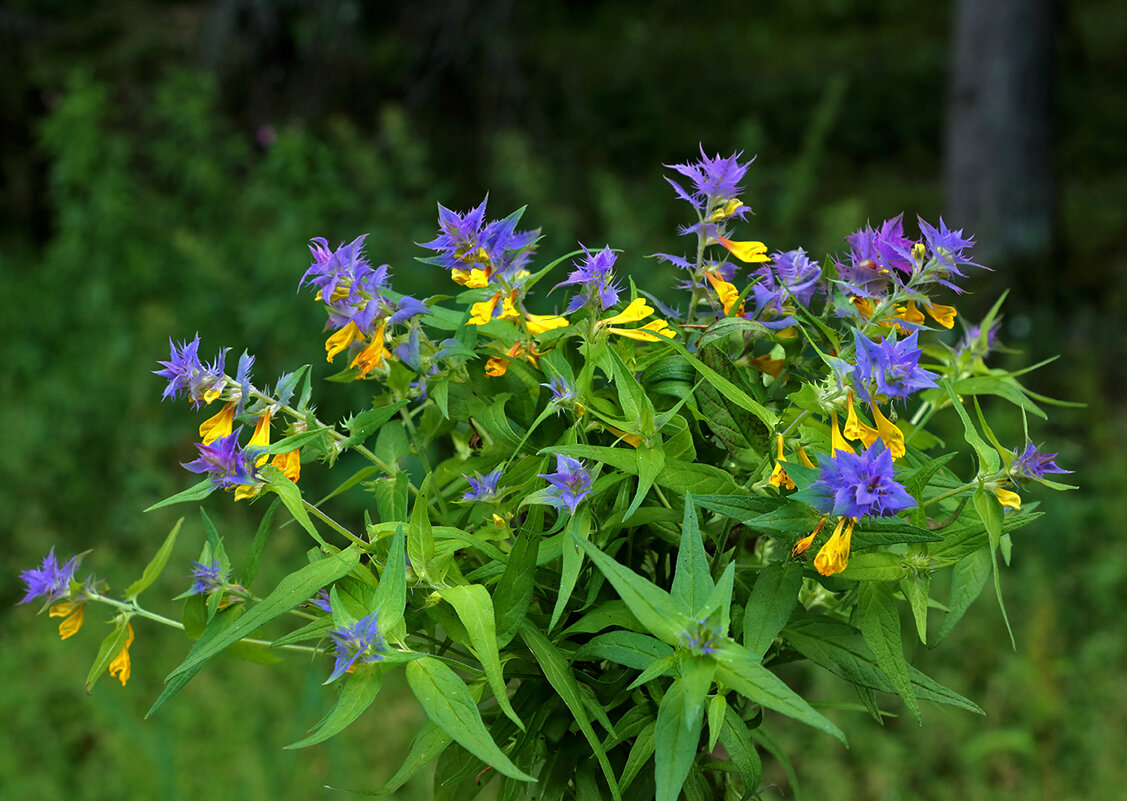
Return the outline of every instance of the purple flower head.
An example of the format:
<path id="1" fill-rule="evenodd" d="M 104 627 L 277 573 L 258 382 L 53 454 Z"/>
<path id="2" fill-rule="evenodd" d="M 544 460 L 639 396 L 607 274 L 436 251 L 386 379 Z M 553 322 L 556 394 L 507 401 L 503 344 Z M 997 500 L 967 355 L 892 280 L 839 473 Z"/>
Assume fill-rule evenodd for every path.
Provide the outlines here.
<path id="1" fill-rule="evenodd" d="M 587 305 L 597 306 L 599 311 L 604 311 L 618 302 L 621 287 L 616 284 L 612 270 L 618 256 L 608 246 L 594 254 L 581 244 L 586 257 L 583 263 L 575 262 L 575 268 L 566 279 L 555 286 L 580 285 L 584 288 L 572 298 L 565 310 L 565 314 L 569 314 Z"/>
<path id="2" fill-rule="evenodd" d="M 961 293 L 962 289 L 947 278 L 951 276 L 965 277 L 963 273 L 958 269 L 960 265 L 982 267 L 964 257 L 964 252 L 973 247 L 973 237 L 963 239 L 962 230 L 950 231 L 940 217 L 938 230 L 919 217 L 918 221 L 926 248 L 926 261 L 922 269 L 923 277 Z"/>
<path id="3" fill-rule="evenodd" d="M 705 216 L 713 215 L 719 211 L 725 211 L 724 217 L 742 216 L 751 210 L 742 204 L 729 205 L 731 201 L 736 201 L 742 190 L 740 183 L 754 158 L 747 162 L 741 163 L 742 152 L 736 152 L 727 157 L 707 157 L 702 144 L 700 148 L 701 158 L 698 162 L 670 165 L 665 165 L 689 179 L 692 185 L 692 192 L 688 191 L 674 179 L 666 179 L 674 188 L 678 196 L 693 205 Z"/>
<path id="4" fill-rule="evenodd" d="M 336 659 L 333 671 L 325 683 L 330 683 L 355 666 L 357 660 L 370 663 L 380 661 L 384 658 L 387 648 L 385 639 L 380 635 L 378 627 L 378 613 L 372 612 L 352 625 L 330 630 L 329 635 L 333 641 L 336 651 Z"/>
<path id="5" fill-rule="evenodd" d="M 965 330 L 964 336 L 956 346 L 956 354 L 961 355 L 968 352 L 973 356 L 984 358 L 997 348 L 997 334 L 1003 322 L 999 319 L 993 322 L 983 338 L 981 325 L 972 324 L 964 324 Z"/>
<path id="6" fill-rule="evenodd" d="M 226 577 L 223 573 L 219 560 L 214 560 L 209 565 L 197 561 L 193 562 L 192 576 L 195 580 L 190 589 L 190 594 L 207 594 L 224 589 L 227 585 Z"/>
<path id="7" fill-rule="evenodd" d="M 309 247 L 313 258 L 313 263 L 303 276 L 298 285 L 311 284 L 322 301 L 328 305 L 345 304 L 360 305 L 365 299 L 365 293 L 371 295 L 386 285 L 389 269 L 386 264 L 373 269 L 363 252 L 367 234 L 363 234 L 347 244 L 342 244 L 335 250 L 331 250 L 326 239 L 322 237 L 313 238 Z"/>
<path id="8" fill-rule="evenodd" d="M 209 365 L 202 364 L 198 356 L 200 339 L 198 333 L 193 341 L 183 343 L 178 347 L 170 340 L 170 361 L 158 361 L 165 369 L 152 372 L 169 380 L 168 384 L 162 395 L 162 400 L 172 397 L 176 398 L 183 392 L 197 409 L 204 403 L 209 403 L 220 395 L 225 386 L 224 368 L 227 349 L 222 349 L 213 363 Z"/>
<path id="9" fill-rule="evenodd" d="M 44 597 L 44 602 L 49 603 L 69 595 L 71 583 L 81 560 L 81 555 L 73 557 L 61 566 L 57 564 L 53 546 L 39 568 L 21 571 L 20 578 L 26 584 L 27 592 L 18 603 L 27 603 L 40 596 Z"/>
<path id="10" fill-rule="evenodd" d="M 681 646 L 697 656 L 705 656 L 714 654 L 717 650 L 717 636 L 706 620 L 694 619 L 688 628 L 678 634 L 678 640 Z"/>
<path id="11" fill-rule="evenodd" d="M 550 483 L 549 494 L 552 505 L 559 509 L 567 508 L 573 515 L 579 503 L 591 494 L 591 478 L 583 461 L 557 454 L 557 472 L 537 475 Z"/>
<path id="12" fill-rule="evenodd" d="M 760 320 L 770 327 L 781 328 L 794 323 L 794 319 L 785 304 L 793 298 L 804 306 L 808 306 L 819 286 L 821 268 L 807 257 L 805 251 L 800 249 L 772 254 L 772 261 L 754 272 L 752 276 L 759 279 L 751 288 L 756 307 L 751 317 L 758 318 L 766 316 L 768 320 Z"/>
<path id="13" fill-rule="evenodd" d="M 1046 454 L 1040 452 L 1039 447 L 1034 445 L 1030 442 L 1026 446 L 1023 452 L 1019 455 L 1015 452 L 1015 458 L 1011 470 L 1013 477 L 1019 479 L 1042 479 L 1046 473 L 1069 473 L 1073 472 L 1059 467 L 1054 460 L 1058 454 L 1054 453 Z"/>
<path id="14" fill-rule="evenodd" d="M 483 269 L 491 278 L 496 274 L 512 275 L 524 268 L 530 258 L 539 234 L 538 230 L 521 232 L 515 231 L 522 212 L 516 212 L 501 220 L 485 224 L 486 198 L 480 205 L 462 215 L 439 204 L 439 236 L 421 246 L 437 252 L 432 262 L 447 269 L 462 270 Z"/>
<path id="15" fill-rule="evenodd" d="M 498 483 L 501 476 L 501 469 L 499 468 L 483 476 L 479 473 L 475 473 L 476 477 L 464 476 L 472 488 L 464 494 L 462 500 L 470 502 L 485 502 L 494 500 L 498 491 Z"/>
<path id="16" fill-rule="evenodd" d="M 241 431 L 240 426 L 227 436 L 219 438 L 209 445 L 195 444 L 200 453 L 200 458 L 181 466 L 194 473 L 209 473 L 214 486 L 223 489 L 233 489 L 240 486 L 253 486 L 258 483 L 254 455 L 247 449 L 240 447 L 238 441 Z"/>
<path id="17" fill-rule="evenodd" d="M 896 271 L 911 275 L 913 268 L 911 253 L 912 242 L 903 236 L 902 215 L 884 222 L 878 231 L 868 226 L 845 238 L 851 248 L 848 263 L 837 263 L 838 273 L 846 291 L 851 295 L 868 298 L 883 297 L 892 281 L 897 280 Z"/>
<path id="18" fill-rule="evenodd" d="M 841 449 L 832 457 L 820 461 L 821 474 L 811 487 L 819 497 L 821 511 L 851 518 L 870 516 L 890 516 L 917 504 L 905 488 L 894 479 L 895 470 L 890 452 L 879 439 L 864 452 L 855 455 Z"/>
<path id="19" fill-rule="evenodd" d="M 871 403 L 877 395 L 886 397 L 903 399 L 920 389 L 937 387 L 935 380 L 939 375 L 918 366 L 921 351 L 917 345 L 918 331 L 899 341 L 888 338 L 876 343 L 855 329 L 854 334 L 856 354 L 856 365 L 852 372 L 852 380 L 860 395 Z"/>
<path id="20" fill-rule="evenodd" d="M 557 416 L 560 414 L 565 406 L 570 406 L 576 402 L 576 395 L 575 388 L 568 383 L 561 375 L 553 375 L 548 382 L 539 385 L 545 387 L 552 393 L 552 397 L 549 402 L 556 405 L 557 409 L 556 412 Z"/>

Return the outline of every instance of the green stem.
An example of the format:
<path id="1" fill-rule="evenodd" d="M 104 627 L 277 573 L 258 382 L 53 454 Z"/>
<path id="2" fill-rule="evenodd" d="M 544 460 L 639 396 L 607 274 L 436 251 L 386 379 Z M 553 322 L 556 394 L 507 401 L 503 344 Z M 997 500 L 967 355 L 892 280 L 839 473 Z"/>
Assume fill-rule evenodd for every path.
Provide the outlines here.
<path id="1" fill-rule="evenodd" d="M 307 510 L 335 531 L 340 534 L 353 543 L 359 545 L 365 549 L 371 547 L 371 543 L 365 541 L 352 533 L 342 525 L 338 523 L 322 511 L 316 506 L 303 498 L 302 503 Z"/>

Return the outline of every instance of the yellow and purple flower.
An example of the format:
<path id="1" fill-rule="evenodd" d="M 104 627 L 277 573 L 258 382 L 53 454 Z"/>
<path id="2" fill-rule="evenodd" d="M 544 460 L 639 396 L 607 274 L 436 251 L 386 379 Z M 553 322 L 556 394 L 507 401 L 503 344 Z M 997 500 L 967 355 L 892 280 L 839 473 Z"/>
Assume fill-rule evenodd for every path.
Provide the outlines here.
<path id="1" fill-rule="evenodd" d="M 194 580 L 188 594 L 206 594 L 225 589 L 227 585 L 227 576 L 218 560 L 214 560 L 209 565 L 194 561 L 191 575 Z"/>
<path id="2" fill-rule="evenodd" d="M 567 285 L 577 285 L 583 287 L 570 301 L 563 312 L 569 314 L 585 306 L 590 306 L 598 312 L 604 311 L 618 302 L 621 288 L 614 280 L 613 267 L 618 256 L 608 247 L 594 254 L 580 243 L 586 257 L 583 263 L 575 262 L 576 269 L 571 272 L 567 279 L 557 284 L 556 288 Z"/>
<path id="3" fill-rule="evenodd" d="M 240 447 L 238 441 L 241 431 L 241 427 L 226 436 L 222 437 L 207 445 L 196 443 L 200 458 L 182 465 L 188 470 L 195 473 L 208 473 L 212 482 L 217 488 L 235 491 L 236 500 L 252 496 L 257 493 L 259 483 L 256 470 L 254 449 Z"/>
<path id="4" fill-rule="evenodd" d="M 436 251 L 437 255 L 424 261 L 451 270 L 451 276 L 454 281 L 470 288 L 480 288 L 502 276 L 511 277 L 523 270 L 530 259 L 539 235 L 539 230 L 517 232 L 516 227 L 524 209 L 515 212 L 502 220 L 485 223 L 486 200 L 463 215 L 439 205 L 439 236 L 420 246 Z"/>
<path id="5" fill-rule="evenodd" d="M 21 571 L 20 576 L 28 591 L 18 603 L 28 603 L 38 597 L 43 597 L 45 605 L 70 596 L 72 582 L 81 560 L 81 555 L 74 556 L 62 565 L 58 565 L 53 546 L 39 568 Z"/>
<path id="6" fill-rule="evenodd" d="M 917 504 L 905 488 L 895 480 L 895 469 L 890 451 L 879 440 L 859 454 L 840 450 L 832 457 L 821 460 L 819 477 L 811 487 L 818 497 L 820 510 L 830 514 L 853 518 L 872 516 L 890 516 Z"/>
<path id="7" fill-rule="evenodd" d="M 1021 454 L 1014 453 L 1015 458 L 1011 470 L 1011 475 L 1018 480 L 1025 479 L 1040 480 L 1048 473 L 1069 473 L 1073 472 L 1059 467 L 1054 461 L 1058 453 L 1041 453 L 1040 448 L 1029 441 Z"/>
<path id="8" fill-rule="evenodd" d="M 862 397 L 874 403 L 878 398 L 891 399 L 903 399 L 921 389 L 938 387 L 935 380 L 939 375 L 918 366 L 921 351 L 917 343 L 918 331 L 898 341 L 889 337 L 876 343 L 855 329 L 854 338 L 856 353 L 856 365 L 852 373 L 852 380 Z"/>
<path id="9" fill-rule="evenodd" d="M 483 476 L 479 473 L 475 473 L 475 476 L 464 475 L 471 489 L 463 494 L 462 500 L 468 502 L 485 502 L 495 500 L 498 490 L 498 484 L 502 470 L 498 468 Z"/>
<path id="10" fill-rule="evenodd" d="M 184 393 L 197 409 L 203 404 L 209 404 L 221 394 L 227 382 L 224 372 L 224 365 L 227 348 L 222 349 L 213 363 L 209 365 L 202 363 L 198 356 L 200 338 L 198 334 L 191 342 L 183 342 L 179 347 L 170 339 L 170 361 L 157 361 L 164 369 L 152 372 L 168 380 L 168 384 L 162 394 L 162 400 L 171 397 L 175 399 Z"/>
<path id="11" fill-rule="evenodd" d="M 793 314 L 795 301 L 807 307 L 820 287 L 821 267 L 809 259 L 802 248 L 785 252 L 777 252 L 771 256 L 771 261 L 754 272 L 752 276 L 759 279 L 750 287 L 756 306 L 755 311 L 746 315 L 752 319 L 757 319 L 768 327 L 776 329 L 785 328 L 796 323 Z"/>

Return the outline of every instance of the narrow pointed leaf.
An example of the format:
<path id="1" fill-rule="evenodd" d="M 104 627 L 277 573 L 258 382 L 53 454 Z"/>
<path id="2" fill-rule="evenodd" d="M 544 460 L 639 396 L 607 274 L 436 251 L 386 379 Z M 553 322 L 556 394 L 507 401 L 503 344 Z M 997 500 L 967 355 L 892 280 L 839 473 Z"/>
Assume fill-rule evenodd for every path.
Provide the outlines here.
<path id="1" fill-rule="evenodd" d="M 746 607 L 743 620 L 743 644 L 748 651 L 759 658 L 764 656 L 775 638 L 787 623 L 797 603 L 798 593 L 802 585 L 802 565 L 797 562 L 774 562 L 767 565 L 759 574 Z"/>
<path id="2" fill-rule="evenodd" d="M 157 553 L 144 569 L 141 578 L 134 582 L 125 589 L 125 600 L 133 600 L 153 583 L 160 575 L 167 563 L 183 520 L 182 516 L 177 521 Z"/>
<path id="3" fill-rule="evenodd" d="M 680 544 L 677 556 L 675 573 L 670 592 L 673 599 L 682 609 L 694 616 L 703 605 L 714 587 L 709 569 L 708 560 L 700 532 L 699 523 L 691 494 L 686 493 L 684 497 L 684 511 Z"/>
<path id="4" fill-rule="evenodd" d="M 695 758 L 700 738 L 702 715 L 698 714 L 693 721 L 686 722 L 682 713 L 684 705 L 684 689 L 681 680 L 675 680 L 667 691 L 659 707 L 654 734 L 655 781 L 657 790 L 655 801 L 676 801 Z"/>
<path id="5" fill-rule="evenodd" d="M 335 705 L 317 727 L 315 731 L 305 738 L 284 747 L 286 750 L 302 748 L 319 743 L 335 735 L 357 719 L 375 700 L 382 684 L 383 671 L 375 667 L 365 665 L 349 676 Z"/>
<path id="6" fill-rule="evenodd" d="M 899 613 L 891 593 L 884 582 L 863 582 L 858 588 L 858 601 L 855 613 L 856 622 L 867 644 L 875 656 L 878 665 L 886 675 L 918 722 L 923 722 L 911 683 L 908 667 L 903 651 Z"/>

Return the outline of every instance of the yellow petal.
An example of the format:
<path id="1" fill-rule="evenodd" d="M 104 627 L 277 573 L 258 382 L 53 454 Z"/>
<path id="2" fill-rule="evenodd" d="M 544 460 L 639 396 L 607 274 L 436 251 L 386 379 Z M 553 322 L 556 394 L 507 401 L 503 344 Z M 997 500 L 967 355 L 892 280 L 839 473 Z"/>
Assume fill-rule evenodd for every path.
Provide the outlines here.
<path id="1" fill-rule="evenodd" d="M 489 322 L 493 319 L 493 312 L 502 295 L 499 291 L 489 300 L 476 303 L 471 306 L 471 316 L 468 322 L 469 325 L 483 325 Z"/>
<path id="2" fill-rule="evenodd" d="M 272 462 L 290 481 L 297 482 L 300 476 L 301 463 L 299 450 L 296 450 L 275 455 Z"/>
<path id="3" fill-rule="evenodd" d="M 131 674 L 131 664 L 129 654 L 129 648 L 134 638 L 134 633 L 131 624 L 127 624 L 127 634 L 126 641 L 121 650 L 111 663 L 109 667 L 109 675 L 118 677 L 124 687 Z"/>
<path id="4" fill-rule="evenodd" d="M 475 268 L 470 270 L 456 269 L 452 270 L 451 278 L 457 283 L 468 288 L 483 288 L 487 286 L 489 281 L 489 274 L 486 270 Z"/>
<path id="5" fill-rule="evenodd" d="M 734 285 L 724 280 L 718 275 L 710 271 L 705 271 L 704 275 L 714 288 L 723 307 L 725 315 L 729 315 L 739 299 L 739 293 Z"/>
<path id="6" fill-rule="evenodd" d="M 722 206 L 718 206 L 709 216 L 710 220 L 716 222 L 732 216 L 743 204 L 739 198 L 730 198 Z"/>
<path id="7" fill-rule="evenodd" d="M 816 469 L 816 466 L 812 462 L 800 444 L 797 447 L 799 458 L 803 465 L 812 469 Z"/>
<path id="8" fill-rule="evenodd" d="M 505 375 L 510 361 L 501 357 L 493 357 L 487 361 L 485 369 L 485 374 L 490 377 L 500 377 Z"/>
<path id="9" fill-rule="evenodd" d="M 747 263 L 769 262 L 766 245 L 757 241 L 734 241 L 718 236 L 715 240 L 724 247 L 738 259 Z"/>
<path id="10" fill-rule="evenodd" d="M 851 297 L 849 301 L 856 309 L 858 313 L 863 319 L 868 320 L 872 315 L 874 310 L 870 299 L 859 297 Z"/>
<path id="11" fill-rule="evenodd" d="M 875 421 L 877 425 L 877 430 L 881 439 L 889 450 L 893 460 L 899 459 L 905 455 L 906 451 L 904 436 L 900 429 L 883 415 L 877 405 L 873 403 L 872 407 Z"/>
<path id="12" fill-rule="evenodd" d="M 954 307 L 937 304 L 924 305 L 927 313 L 941 325 L 948 329 L 952 329 L 957 312 Z"/>
<path id="13" fill-rule="evenodd" d="M 844 438 L 839 428 L 836 413 L 831 413 L 831 419 L 832 423 L 831 428 L 831 457 L 835 455 L 839 451 L 843 451 L 851 454 L 855 454 L 855 450 Z"/>
<path id="14" fill-rule="evenodd" d="M 780 375 L 785 365 L 785 359 L 772 359 L 768 353 L 763 355 L 749 359 L 749 366 L 759 370 L 775 378 Z"/>
<path id="15" fill-rule="evenodd" d="M 922 325 L 926 322 L 923 313 L 919 310 L 914 301 L 908 301 L 904 307 L 898 307 L 895 316 L 900 319 L 910 323 Z"/>
<path id="16" fill-rule="evenodd" d="M 59 628 L 59 633 L 60 639 L 66 639 L 78 632 L 84 623 L 85 604 L 79 604 L 75 610 L 60 623 Z"/>
<path id="17" fill-rule="evenodd" d="M 777 434 L 776 441 L 777 439 L 777 459 L 780 461 L 786 461 L 784 454 L 784 438 L 782 434 Z"/>
<path id="18" fill-rule="evenodd" d="M 249 499 L 256 497 L 262 487 L 256 484 L 254 485 L 241 485 L 237 486 L 234 492 L 234 500 L 237 501 Z"/>
<path id="19" fill-rule="evenodd" d="M 1015 492 L 998 487 L 994 489 L 995 495 L 1003 506 L 1017 510 L 1021 510 L 1021 497 Z"/>
<path id="20" fill-rule="evenodd" d="M 777 461 L 768 482 L 774 486 L 787 489 L 795 489 L 796 485 L 786 472 L 782 465 L 782 461 Z"/>
<path id="21" fill-rule="evenodd" d="M 503 301 L 501 314 L 499 315 L 500 319 L 519 319 L 521 316 L 515 305 L 516 295 L 515 289 Z"/>
<path id="22" fill-rule="evenodd" d="M 257 422 L 252 436 L 248 443 L 248 446 L 267 447 L 270 443 L 270 422 L 271 416 L 268 409 L 264 414 L 260 416 Z M 264 454 L 256 460 L 256 466 L 260 467 L 267 462 L 269 456 Z"/>
<path id="23" fill-rule="evenodd" d="M 535 336 L 550 330 L 567 326 L 569 322 L 565 317 L 554 315 L 548 315 L 528 314 L 526 317 L 526 322 L 529 332 Z"/>
<path id="24" fill-rule="evenodd" d="M 384 338 L 386 326 L 386 321 L 381 323 L 369 343 L 353 360 L 350 366 L 360 369 L 359 378 L 363 378 L 373 369 L 382 365 L 388 352 L 385 347 Z"/>
<path id="25" fill-rule="evenodd" d="M 232 431 L 234 414 L 237 403 L 233 400 L 224 405 L 218 413 L 201 424 L 199 430 L 202 444 L 209 445 L 216 440 L 230 435 Z"/>
<path id="26" fill-rule="evenodd" d="M 852 390 L 848 394 L 848 412 L 844 432 L 845 437 L 850 440 L 861 440 L 868 448 L 876 441 L 879 435 L 879 431 L 861 422 L 855 412 Z"/>
<path id="27" fill-rule="evenodd" d="M 362 334 L 355 322 L 351 321 L 349 323 L 329 337 L 326 342 L 327 360 L 330 364 L 337 355 L 344 350 L 354 341 L 361 338 Z"/>
<path id="28" fill-rule="evenodd" d="M 823 518 L 818 524 L 812 533 L 801 539 L 796 542 L 792 549 L 791 557 L 797 557 L 805 553 L 810 547 L 814 540 L 825 524 L 827 518 Z"/>
<path id="29" fill-rule="evenodd" d="M 599 321 L 599 325 L 620 325 L 626 323 L 639 321 L 653 314 L 655 310 L 648 305 L 644 298 L 639 297 L 634 300 L 620 313 L 611 317 Z"/>
<path id="30" fill-rule="evenodd" d="M 830 576 L 841 572 L 847 568 L 850 552 L 851 536 L 857 519 L 842 517 L 839 521 L 831 537 L 819 551 L 814 561 L 815 568 L 822 576 Z M 848 519 L 848 524 L 843 533 L 843 525 Z"/>

